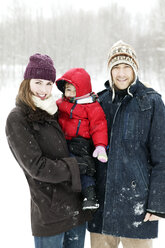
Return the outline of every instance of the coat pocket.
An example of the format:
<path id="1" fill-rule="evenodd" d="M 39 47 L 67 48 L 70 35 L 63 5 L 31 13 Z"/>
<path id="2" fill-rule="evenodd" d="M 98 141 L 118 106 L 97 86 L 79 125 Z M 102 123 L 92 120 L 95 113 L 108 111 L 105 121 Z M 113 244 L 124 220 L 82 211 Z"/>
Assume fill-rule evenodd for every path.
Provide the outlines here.
<path id="1" fill-rule="evenodd" d="M 135 161 L 133 165 L 134 170 L 134 173 L 130 174 L 130 184 L 131 188 L 134 193 L 135 196 L 138 197 L 142 198 L 148 194 L 149 184 L 149 176 L 147 179 L 147 173 L 144 169 L 144 166 L 141 166 L 139 162 L 140 161 Z"/>
<path id="2" fill-rule="evenodd" d="M 75 197 L 74 193 L 68 189 L 68 186 L 64 183 L 63 185 L 61 184 L 54 188 L 53 193 L 52 201 L 50 211 L 55 217 L 58 221 L 64 220 L 70 216 L 74 216 L 78 214 L 78 211 L 75 211 L 76 206 Z"/>
<path id="3" fill-rule="evenodd" d="M 138 140 L 139 138 L 138 132 L 139 128 L 139 121 L 140 121 L 138 112 L 126 112 L 124 116 L 124 120 L 123 127 L 124 125 L 123 132 L 123 139 L 128 140 Z"/>
<path id="4" fill-rule="evenodd" d="M 64 220 L 69 217 L 67 216 L 72 214 L 72 212 L 69 206 L 70 206 L 69 202 L 67 205 L 67 199 L 64 195 L 63 192 L 59 191 L 58 186 L 57 187 L 50 184 L 45 185 L 47 184 L 44 183 L 44 185 L 38 185 L 38 186 L 31 196 L 32 196 L 32 217 L 35 221 L 40 222 L 45 225 L 46 224 L 51 224 L 59 222 Z"/>
<path id="5" fill-rule="evenodd" d="M 126 140 L 140 141 L 144 143 L 145 142 L 147 142 L 149 130 L 150 130 L 151 118 L 151 109 L 143 111 L 136 109 L 133 111 L 126 111 L 124 114 L 124 119 L 123 117 L 124 123 L 122 124 L 123 126 L 123 139 Z"/>

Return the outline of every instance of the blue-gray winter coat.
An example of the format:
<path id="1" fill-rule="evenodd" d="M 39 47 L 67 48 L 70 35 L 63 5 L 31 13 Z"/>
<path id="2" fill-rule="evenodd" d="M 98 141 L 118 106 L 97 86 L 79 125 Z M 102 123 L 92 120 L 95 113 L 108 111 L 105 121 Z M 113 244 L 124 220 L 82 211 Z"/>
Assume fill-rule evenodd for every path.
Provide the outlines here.
<path id="1" fill-rule="evenodd" d="M 112 94 L 111 88 L 100 93 L 100 102 L 107 117 L 109 133 L 109 147 L 108 164 L 98 163 L 96 177 L 97 185 L 96 184 L 100 207 L 95 214 L 94 219 L 89 224 L 89 231 L 117 236 L 132 238 L 153 238 L 157 237 L 158 221 L 147 222 L 143 222 L 147 210 L 148 211 L 165 214 L 165 107 L 160 95 L 152 89 L 146 87 L 138 81 L 131 86 L 129 92 L 118 105 L 112 118 L 113 107 Z"/>

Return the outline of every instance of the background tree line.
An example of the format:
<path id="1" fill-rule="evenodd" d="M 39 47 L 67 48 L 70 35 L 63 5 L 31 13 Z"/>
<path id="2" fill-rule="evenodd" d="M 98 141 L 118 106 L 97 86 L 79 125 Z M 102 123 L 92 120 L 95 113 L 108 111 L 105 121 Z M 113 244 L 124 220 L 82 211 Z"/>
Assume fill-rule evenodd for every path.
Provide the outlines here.
<path id="1" fill-rule="evenodd" d="M 40 6 L 35 14 L 25 7 L 23 1 L 15 0 L 8 10 L 8 15 L 0 20 L 0 74 L 1 82 L 0 87 L 5 85 L 6 80 L 14 81 L 18 78 L 22 78 L 24 67 L 27 63 L 30 55 L 37 52 L 48 54 L 53 58 L 58 74 L 62 74 L 71 67 L 84 67 L 88 72 L 96 77 L 106 72 L 107 55 L 112 44 L 120 39 L 131 44 L 135 49 L 137 53 L 140 66 L 140 75 L 142 79 L 150 83 L 154 83 L 159 84 L 161 89 L 164 89 L 165 73 L 165 11 L 165 2 L 162 0 L 158 0 L 156 6 L 147 17 L 142 15 L 134 15 L 122 7 L 114 3 L 108 7 L 100 8 L 97 12 L 91 11 L 75 10 L 71 8 L 63 10 L 57 10 L 53 3 L 50 7 L 51 11 L 51 16 L 45 18 Z M 102 80 L 106 79 L 106 76 Z"/>

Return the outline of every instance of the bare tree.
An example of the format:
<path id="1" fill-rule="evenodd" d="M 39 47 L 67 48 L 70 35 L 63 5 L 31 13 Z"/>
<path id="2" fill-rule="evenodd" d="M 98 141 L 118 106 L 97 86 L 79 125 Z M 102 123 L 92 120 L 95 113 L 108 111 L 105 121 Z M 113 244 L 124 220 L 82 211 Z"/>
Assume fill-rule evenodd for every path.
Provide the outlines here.
<path id="1" fill-rule="evenodd" d="M 127 12 L 125 8 L 121 7 L 114 3 L 106 7 L 102 8 L 97 12 L 78 10 L 76 11 L 71 8 L 65 11 L 61 8 L 57 9 L 55 5 L 51 4 L 51 15 L 47 18 L 44 17 L 43 10 L 39 5 L 36 13 L 32 12 L 24 7 L 24 2 L 20 0 L 14 0 L 8 11 L 8 15 L 6 19 L 1 20 L 0 25 L 0 35 L 1 33 L 0 46 L 1 58 L 0 62 L 1 82 L 5 81 L 5 78 L 9 76 L 9 71 L 11 71 L 10 77 L 14 80 L 24 70 L 19 68 L 24 67 L 27 62 L 30 55 L 34 53 L 38 52 L 50 55 L 54 60 L 57 71 L 60 74 L 72 67 L 83 67 L 96 76 L 100 74 L 102 70 L 106 67 L 106 61 L 108 52 L 112 44 L 118 40 L 121 39 L 133 45 L 137 52 L 141 67 L 140 72 L 144 79 L 150 81 L 155 73 L 162 87 L 165 77 L 165 64 L 164 60 L 165 54 L 165 47 L 164 43 L 165 37 L 164 33 L 165 23 L 165 11 L 164 13 L 165 4 L 163 0 L 158 0 L 157 9 L 153 10 L 150 17 L 146 25 L 144 25 L 144 18 L 138 15 L 133 18 L 129 12 Z M 10 70 L 4 70 L 10 66 Z"/>

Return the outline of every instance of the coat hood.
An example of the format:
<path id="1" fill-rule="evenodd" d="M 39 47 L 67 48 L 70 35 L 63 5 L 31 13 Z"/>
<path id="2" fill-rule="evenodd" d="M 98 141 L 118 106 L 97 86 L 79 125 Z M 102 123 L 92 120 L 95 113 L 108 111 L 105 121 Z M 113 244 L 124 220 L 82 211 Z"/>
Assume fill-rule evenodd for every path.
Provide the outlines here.
<path id="1" fill-rule="evenodd" d="M 91 79 L 89 74 L 82 68 L 73 68 L 69 70 L 68 70 L 63 76 L 56 81 L 56 86 L 57 84 L 58 89 L 64 93 L 64 87 L 66 82 L 71 83 L 76 89 L 76 97 L 84 96 L 85 95 L 92 92 Z"/>

